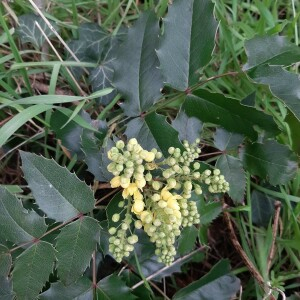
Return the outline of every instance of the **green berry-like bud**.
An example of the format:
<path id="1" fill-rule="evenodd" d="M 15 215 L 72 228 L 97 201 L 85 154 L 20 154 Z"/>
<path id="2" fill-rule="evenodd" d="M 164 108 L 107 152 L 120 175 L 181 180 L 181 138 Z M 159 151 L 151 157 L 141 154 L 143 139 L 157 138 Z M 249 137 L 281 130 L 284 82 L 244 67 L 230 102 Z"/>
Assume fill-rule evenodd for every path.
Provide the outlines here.
<path id="1" fill-rule="evenodd" d="M 204 172 L 205 176 L 210 176 L 211 174 L 211 170 L 205 170 Z"/>
<path id="2" fill-rule="evenodd" d="M 216 169 L 213 171 L 214 175 L 218 175 L 217 176 L 221 174 L 219 173 L 221 173 L 219 169 Z"/>
<path id="3" fill-rule="evenodd" d="M 116 232 L 117 231 L 115 227 L 111 227 L 110 229 L 109 227 L 109 234 L 114 235 Z"/>
<path id="4" fill-rule="evenodd" d="M 120 201 L 118 204 L 119 209 L 120 208 L 123 208 L 125 206 L 125 202 L 124 201 Z"/>
<path id="5" fill-rule="evenodd" d="M 152 184 L 153 189 L 155 190 L 159 190 L 161 187 L 161 183 L 157 181 L 153 181 Z"/>
<path id="6" fill-rule="evenodd" d="M 143 225 L 141 221 L 140 220 L 136 220 L 134 224 L 135 228 L 137 229 L 141 229 Z"/>
<path id="7" fill-rule="evenodd" d="M 159 194 L 156 193 L 152 195 L 151 199 L 155 202 L 159 201 L 161 199 Z"/>
<path id="8" fill-rule="evenodd" d="M 157 152 L 155 155 L 156 160 L 157 159 L 161 159 L 162 157 L 162 153 L 161 152 Z"/>
<path id="9" fill-rule="evenodd" d="M 120 140 L 116 142 L 116 147 L 119 149 L 123 149 L 125 146 L 124 142 L 121 140 Z"/>
<path id="10" fill-rule="evenodd" d="M 147 181 L 151 181 L 152 180 L 152 176 L 151 173 L 148 172 L 145 176 L 145 180 Z"/>
<path id="11" fill-rule="evenodd" d="M 195 179 L 199 179 L 201 175 L 200 172 L 194 172 L 193 176 Z"/>
<path id="12" fill-rule="evenodd" d="M 120 215 L 118 214 L 114 214 L 112 217 L 112 221 L 114 222 L 118 222 L 120 219 Z"/>
<path id="13" fill-rule="evenodd" d="M 173 187 L 174 189 L 177 183 L 175 179 L 173 178 L 169 178 L 167 181 L 168 185 L 172 190 Z"/>
<path id="14" fill-rule="evenodd" d="M 174 147 L 170 147 L 168 150 L 168 153 L 172 155 L 175 151 L 175 148 Z"/>
<path id="15" fill-rule="evenodd" d="M 200 168 L 200 163 L 199 162 L 195 162 L 193 165 L 194 169 L 197 170 Z"/>

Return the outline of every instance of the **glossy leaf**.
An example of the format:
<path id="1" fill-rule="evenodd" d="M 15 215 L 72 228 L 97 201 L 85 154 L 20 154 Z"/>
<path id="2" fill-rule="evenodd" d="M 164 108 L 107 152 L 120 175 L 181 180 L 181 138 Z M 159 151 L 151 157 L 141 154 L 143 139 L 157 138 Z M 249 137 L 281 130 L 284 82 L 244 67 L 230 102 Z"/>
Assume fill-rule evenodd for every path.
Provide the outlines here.
<path id="1" fill-rule="evenodd" d="M 198 209 L 200 216 L 200 223 L 203 225 L 207 225 L 209 224 L 221 214 L 222 210 L 222 203 L 220 202 L 210 202 L 206 203 L 204 199 L 205 198 L 200 198 L 200 200 L 201 201 L 197 202 Z"/>
<path id="2" fill-rule="evenodd" d="M 274 214 L 275 208 L 274 209 L 275 200 L 271 197 L 267 195 L 256 190 L 254 190 L 251 195 L 251 206 L 252 222 L 258 226 L 262 226 L 266 227 L 268 226 L 271 219 Z"/>
<path id="3" fill-rule="evenodd" d="M 44 33 L 47 37 L 50 37 L 54 35 L 54 34 L 44 20 L 39 16 L 33 13 L 28 13 L 30 14 L 26 14 L 19 17 L 18 18 L 19 27 L 17 28 L 16 32 L 20 38 L 22 43 L 27 43 L 27 42 L 31 43 L 35 46 L 37 47 L 41 47 L 45 41 L 45 38 L 43 34 Z M 57 26 L 55 22 L 49 20 L 49 21 L 54 29 L 59 32 L 59 27 Z M 43 31 L 43 33 L 40 30 L 36 24 L 36 22 L 37 22 Z"/>
<path id="4" fill-rule="evenodd" d="M 149 11 L 143 13 L 133 27 L 128 30 L 127 36 L 124 42 L 116 52 L 118 58 L 114 63 L 115 72 L 114 77 L 113 84 L 117 89 L 126 99 L 122 107 L 127 116 L 138 116 L 143 112 L 148 110 L 161 96 L 160 89 L 162 88 L 163 82 L 160 71 L 158 68 L 158 61 L 155 50 L 157 48 L 159 31 L 158 21 L 154 13 Z"/>
<path id="5" fill-rule="evenodd" d="M 184 111 L 185 110 L 181 109 L 178 114 L 175 120 L 172 122 L 172 126 L 177 130 L 179 134 L 179 138 L 181 141 L 186 140 L 190 143 L 196 142 L 194 141 L 201 136 L 200 135 L 203 125 L 201 121 L 198 119 L 194 117 L 188 117 Z"/>
<path id="6" fill-rule="evenodd" d="M 244 106 L 237 100 L 232 98 L 228 98 L 221 94 L 211 93 L 205 90 L 196 90 L 193 95 L 189 95 L 183 105 L 186 114 L 190 117 L 195 117 L 204 122 L 214 123 L 223 127 L 228 131 L 243 134 L 255 140 L 257 137 L 257 133 L 254 129 L 254 126 L 258 126 L 268 134 L 274 136 L 280 132 L 272 117 L 267 115 L 260 111 L 259 111 L 252 107 Z"/>
<path id="7" fill-rule="evenodd" d="M 276 65 L 289 65 L 300 60 L 300 51 L 299 47 L 294 44 L 290 42 L 288 38 L 283 36 L 257 36 L 252 39 L 245 42 L 245 47 L 248 58 L 248 62 L 244 67 L 246 70 L 263 64 Z"/>
<path id="8" fill-rule="evenodd" d="M 212 51 L 214 47 L 214 40 L 217 27 L 217 23 L 214 18 L 213 14 L 214 4 L 209 0 L 186 0 L 184 1 L 175 1 L 168 7 L 168 14 L 164 21 L 164 34 L 160 40 L 160 45 L 157 52 L 166 84 L 183 91 L 198 81 L 200 74 L 198 70 L 206 65 L 210 61 Z"/>
<path id="9" fill-rule="evenodd" d="M 180 236 L 178 240 L 178 245 L 177 250 L 178 254 L 182 255 L 193 250 L 195 246 L 196 239 L 198 235 L 198 231 L 195 226 L 188 226 L 190 227 L 185 227 L 181 232 Z"/>
<path id="10" fill-rule="evenodd" d="M 9 274 L 11 268 L 12 262 L 12 258 L 8 248 L 6 246 L 2 245 L 0 245 L 0 277 L 7 277 Z"/>
<path id="11" fill-rule="evenodd" d="M 223 174 L 226 180 L 229 184 L 230 189 L 228 193 L 235 203 L 242 203 L 244 199 L 244 194 L 246 186 L 246 177 L 245 172 L 243 168 L 242 161 L 239 159 L 229 155 L 223 155 L 218 158 L 216 163 L 216 167 L 221 170 L 221 174 Z"/>
<path id="12" fill-rule="evenodd" d="M 69 300 L 88 300 L 93 299 L 93 294 L 92 283 L 89 279 L 85 277 L 81 277 L 77 281 L 73 283 L 68 286 L 63 285 L 61 282 L 58 282 L 52 283 L 50 288 L 46 291 L 42 293 L 39 297 L 40 300 L 56 300 L 60 299 Z"/>
<path id="13" fill-rule="evenodd" d="M 135 297 L 131 292 L 130 289 L 117 275 L 113 274 L 107 277 L 106 277 L 98 282 L 96 291 L 98 300 L 120 300 L 120 296 L 122 296 L 122 299 L 131 300 L 132 300 L 136 299 L 136 295 Z"/>
<path id="14" fill-rule="evenodd" d="M 81 213 L 87 213 L 94 209 L 94 198 L 92 190 L 83 182 L 78 179 L 75 175 L 59 165 L 54 161 L 37 155 L 20 151 L 22 160 L 22 168 L 27 182 L 39 207 L 46 213 L 48 217 L 58 221 L 66 221 L 76 216 Z"/>
<path id="15" fill-rule="evenodd" d="M 168 154 L 168 148 L 172 146 L 182 149 L 184 148 L 178 139 L 178 132 L 166 121 L 166 117 L 153 112 L 143 118 L 139 117 L 132 120 L 128 122 L 127 127 L 125 133 L 128 139 L 132 138 L 136 138 L 144 149 L 150 150 L 153 148 L 161 149 L 160 150 L 166 157 Z"/>
<path id="16" fill-rule="evenodd" d="M 242 158 L 244 166 L 251 174 L 259 176 L 263 178 L 267 178 L 272 185 L 282 184 L 286 184 L 296 175 L 297 167 L 297 158 L 295 154 L 286 146 L 279 143 L 273 140 L 269 140 L 261 144 L 259 143 L 248 144 L 242 154 Z"/>
<path id="17" fill-rule="evenodd" d="M 221 300 L 230 299 L 235 293 L 239 288 L 239 280 L 237 286 L 236 282 L 235 284 L 228 285 L 229 282 L 233 283 L 232 279 L 228 280 L 221 279 L 222 277 L 227 275 L 230 271 L 230 266 L 228 260 L 220 260 L 205 276 L 183 288 L 176 293 L 173 298 L 175 300 L 192 299 L 206 299 L 201 296 L 206 294 L 207 290 L 207 286 L 210 285 L 208 290 L 210 291 L 211 299 Z M 216 298 L 217 295 L 222 295 L 224 293 L 225 298 Z M 223 284 L 225 280 L 226 284 Z"/>
<path id="18" fill-rule="evenodd" d="M 16 260 L 14 268 L 12 275 L 13 281 L 13 289 L 16 294 L 18 299 L 34 299 L 42 289 L 49 277 L 52 271 L 54 263 L 55 257 L 55 251 L 51 244 L 43 241 L 39 241 L 33 244 L 30 248 L 26 249 Z"/>
<path id="19" fill-rule="evenodd" d="M 33 240 L 34 238 L 38 238 L 47 231 L 47 227 L 44 218 L 40 217 L 35 211 L 31 211 L 24 209 L 22 203 L 16 196 L 11 194 L 4 188 L 0 186 L 0 236 L 1 240 L 8 240 L 16 244 L 19 244 Z"/>
<path id="20" fill-rule="evenodd" d="M 285 104 L 297 118 L 300 121 L 300 80 L 298 74 L 289 72 L 285 70 L 278 66 L 263 65 L 249 72 L 249 76 L 257 83 L 269 85 L 271 93 L 275 96 L 282 100 Z"/>
<path id="21" fill-rule="evenodd" d="M 235 149 L 242 143 L 244 138 L 243 135 L 231 132 L 229 132 L 222 128 L 217 128 L 215 133 L 214 136 L 214 144 L 216 148 L 222 151 L 226 151 L 230 150 Z"/>
<path id="22" fill-rule="evenodd" d="M 95 219 L 88 217 L 82 217 L 63 228 L 57 238 L 56 248 L 57 252 L 56 256 L 58 261 L 57 268 L 59 278 L 66 286 L 77 280 L 81 276 L 88 266 L 90 262 L 93 253 L 99 240 L 100 227 L 98 223 Z"/>
<path id="23" fill-rule="evenodd" d="M 15 294 L 12 289 L 12 284 L 11 279 L 10 279 L 6 277 L 0 276 L 0 299 L 3 300 L 11 300 L 15 299 Z"/>

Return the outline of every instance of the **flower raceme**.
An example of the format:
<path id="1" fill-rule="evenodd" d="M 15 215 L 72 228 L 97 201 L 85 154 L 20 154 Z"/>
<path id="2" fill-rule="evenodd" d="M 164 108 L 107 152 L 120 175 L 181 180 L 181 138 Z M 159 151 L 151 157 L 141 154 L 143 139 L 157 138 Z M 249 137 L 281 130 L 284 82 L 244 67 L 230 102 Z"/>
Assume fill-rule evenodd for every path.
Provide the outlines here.
<path id="1" fill-rule="evenodd" d="M 109 240 L 110 244 L 109 249 L 119 263 L 124 257 L 128 257 L 138 239 L 137 235 L 131 233 L 134 228 L 144 230 L 156 247 L 155 253 L 158 257 L 158 261 L 162 262 L 168 265 L 172 263 L 176 254 L 175 245 L 176 239 L 180 234 L 182 228 L 200 223 L 200 218 L 195 201 L 191 200 L 192 193 L 198 195 L 202 194 L 202 187 L 207 186 L 209 193 L 223 193 L 229 191 L 229 185 L 218 169 L 200 172 L 200 163 L 196 161 L 201 151 L 198 146 L 200 139 L 191 145 L 187 141 L 183 141 L 184 151 L 177 148 L 169 147 L 169 157 L 163 158 L 162 153 L 155 149 L 147 152 L 134 138 L 129 140 L 127 144 L 120 140 L 108 152 L 108 158 L 112 161 L 107 168 L 115 177 L 110 182 L 112 188 L 123 187 L 122 196 L 125 200 L 119 203 L 120 209 L 126 210 L 125 219 L 120 221 L 120 214 L 112 215 L 112 221 L 120 224 L 109 229 L 111 236 Z"/>

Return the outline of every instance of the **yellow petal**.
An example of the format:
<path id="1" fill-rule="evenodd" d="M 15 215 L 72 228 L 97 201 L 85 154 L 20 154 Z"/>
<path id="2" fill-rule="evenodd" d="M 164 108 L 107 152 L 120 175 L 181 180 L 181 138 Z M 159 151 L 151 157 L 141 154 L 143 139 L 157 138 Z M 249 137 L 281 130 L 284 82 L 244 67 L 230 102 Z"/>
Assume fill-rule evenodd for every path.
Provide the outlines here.
<path id="1" fill-rule="evenodd" d="M 123 190 L 122 195 L 122 196 L 125 200 L 129 195 L 128 189 L 127 188 Z"/>
<path id="2" fill-rule="evenodd" d="M 145 205 L 143 201 L 137 201 L 133 204 L 132 208 L 132 212 L 136 213 L 134 214 L 139 214 L 143 212 L 144 208 Z"/>
<path id="3" fill-rule="evenodd" d="M 110 182 L 112 188 L 116 188 L 120 186 L 121 185 L 120 176 L 115 176 Z"/>
<path id="4" fill-rule="evenodd" d="M 133 196 L 135 201 L 142 201 L 143 199 L 143 195 L 138 191 L 140 190 L 137 190 L 135 191 Z"/>
<path id="5" fill-rule="evenodd" d="M 136 183 L 130 183 L 128 187 L 128 191 L 131 196 L 137 191 L 138 191 L 138 187 L 137 187 Z"/>
<path id="6" fill-rule="evenodd" d="M 137 187 L 142 190 L 143 188 L 146 184 L 146 180 L 143 178 L 144 179 L 136 180 L 135 182 Z"/>
<path id="7" fill-rule="evenodd" d="M 167 201 L 167 205 L 168 207 L 173 209 L 174 210 L 179 210 L 180 208 L 176 199 L 170 199 Z"/>

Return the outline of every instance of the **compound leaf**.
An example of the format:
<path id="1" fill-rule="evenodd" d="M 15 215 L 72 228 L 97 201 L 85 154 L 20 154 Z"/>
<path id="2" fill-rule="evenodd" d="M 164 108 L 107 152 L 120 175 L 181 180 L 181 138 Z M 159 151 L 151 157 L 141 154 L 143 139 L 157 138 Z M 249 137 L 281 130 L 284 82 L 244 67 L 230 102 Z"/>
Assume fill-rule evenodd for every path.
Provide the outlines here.
<path id="1" fill-rule="evenodd" d="M 22 43 L 26 43 L 29 42 L 38 47 L 41 47 L 45 41 L 45 38 L 43 34 L 38 27 L 36 23 L 37 22 L 47 37 L 50 37 L 54 35 L 54 34 L 46 23 L 41 17 L 31 13 L 20 16 L 18 19 L 19 25 L 19 26 L 16 31 L 20 38 Z M 53 28 L 57 31 L 59 31 L 59 27 L 57 26 L 55 22 L 49 20 Z"/>
<path id="2" fill-rule="evenodd" d="M 96 291 L 97 293 L 97 299 L 100 300 L 118 300 L 120 299 L 120 295 L 122 295 L 122 298 L 128 300 L 132 300 L 136 299 L 136 296 L 135 296 L 131 293 L 130 288 L 126 285 L 124 281 L 121 280 L 119 276 L 113 274 L 107 277 L 106 277 L 98 282 Z"/>
<path id="3" fill-rule="evenodd" d="M 297 156 L 285 145 L 280 144 L 273 140 L 269 140 L 262 143 L 255 143 L 246 145 L 245 149 L 242 154 L 243 163 L 245 168 L 253 175 L 257 175 L 263 178 L 267 178 L 272 185 L 285 184 L 289 182 L 295 175 L 298 167 L 297 162 Z"/>
<path id="4" fill-rule="evenodd" d="M 160 40 L 160 46 L 157 52 L 166 84 L 183 91 L 193 84 L 195 84 L 200 76 L 198 70 L 206 65 L 210 61 L 212 51 L 214 47 L 214 40 L 217 27 L 217 23 L 214 18 L 213 14 L 214 4 L 209 0 L 190 0 L 180 1 L 176 0 L 173 4 L 169 5 L 168 14 L 164 21 L 164 34 Z"/>
<path id="5" fill-rule="evenodd" d="M 95 219 L 88 217 L 83 217 L 63 228 L 57 238 L 56 249 L 58 251 L 57 256 L 58 263 L 57 268 L 58 274 L 62 282 L 66 285 L 68 285 L 75 281 L 81 276 L 88 266 L 90 262 L 92 254 L 96 247 L 96 245 L 99 241 L 100 226 Z"/>
<path id="6" fill-rule="evenodd" d="M 229 132 L 222 128 L 217 128 L 215 133 L 214 136 L 214 144 L 216 148 L 222 151 L 225 151 L 237 148 L 243 141 L 244 138 L 243 135 L 231 132 Z"/>
<path id="7" fill-rule="evenodd" d="M 55 251 L 51 244 L 44 241 L 39 241 L 33 244 L 30 248 L 26 249 L 16 260 L 14 269 L 12 275 L 13 285 L 13 289 L 16 294 L 18 299 L 34 299 L 42 289 L 48 279 L 51 272 L 53 268 L 55 257 Z"/>
<path id="8" fill-rule="evenodd" d="M 257 83 L 269 85 L 271 93 L 276 97 L 283 101 L 283 102 L 291 111 L 295 115 L 298 120 L 300 120 L 300 82 L 299 75 L 294 73 L 289 72 L 283 69 L 279 66 L 262 65 L 247 74 Z"/>
<path id="9" fill-rule="evenodd" d="M 143 112 L 150 108 L 161 96 L 160 90 L 163 84 L 161 74 L 158 68 L 158 60 L 155 52 L 158 42 L 159 27 L 157 18 L 153 12 L 144 12 L 134 26 L 128 30 L 127 36 L 124 42 L 116 52 L 118 59 L 114 61 L 114 68 L 115 70 L 113 84 L 117 89 L 126 99 L 122 107 L 127 116 L 138 116 Z"/>
<path id="10" fill-rule="evenodd" d="M 7 277 L 9 274 L 12 262 L 12 258 L 10 252 L 9 254 L 9 249 L 5 246 L 4 245 L 0 245 L 0 277 Z"/>
<path id="11" fill-rule="evenodd" d="M 245 172 L 243 168 L 242 161 L 239 159 L 229 155 L 224 154 L 218 158 L 216 165 L 217 168 L 221 170 L 221 174 L 223 174 L 226 180 L 229 184 L 230 189 L 228 193 L 235 203 L 242 203 L 246 186 L 246 181 Z"/>
<path id="12" fill-rule="evenodd" d="M 75 174 L 73 174 L 66 169 L 57 164 L 54 160 L 47 159 L 43 157 L 33 154 L 20 151 L 22 160 L 22 167 L 24 174 L 24 176 L 40 208 L 46 213 L 48 217 L 58 221 L 66 221 L 76 216 L 81 213 L 87 213 L 94 209 L 94 199 L 92 190 L 83 182 L 78 179 Z"/>
<path id="13" fill-rule="evenodd" d="M 245 42 L 245 48 L 248 58 L 248 63 L 243 67 L 247 70 L 252 68 L 257 67 L 263 64 L 276 65 L 289 65 L 300 60 L 300 51 L 299 47 L 289 41 L 287 37 L 279 36 L 257 36 L 252 39 Z"/>
<path id="14" fill-rule="evenodd" d="M 40 293 L 39 299 L 42 300 L 53 300 L 62 299 L 62 295 L 64 300 L 89 300 L 93 298 L 93 294 L 92 283 L 88 278 L 83 276 L 73 283 L 68 286 L 64 285 L 60 282 L 53 283 L 49 289 L 41 294 Z"/>
<path id="15" fill-rule="evenodd" d="M 14 195 L 8 192 L 5 188 L 0 186 L 0 212 L 1 210 L 0 219 L 0 236 L 1 240 L 8 240 L 14 243 L 19 244 L 33 240 L 34 238 L 38 238 L 47 231 L 47 227 L 44 218 L 40 217 L 35 211 L 31 211 L 24 209 L 21 201 Z"/>
<path id="16" fill-rule="evenodd" d="M 240 288 L 240 282 L 238 278 L 232 275 L 228 275 L 230 266 L 227 260 L 221 260 L 204 276 L 198 280 L 190 284 L 177 292 L 172 299 L 177 300 L 185 299 L 194 300 L 203 299 L 230 300 Z"/>
<path id="17" fill-rule="evenodd" d="M 205 90 L 196 90 L 193 95 L 189 95 L 183 105 L 184 110 L 189 117 L 195 117 L 204 122 L 208 122 L 220 125 L 229 131 L 244 134 L 253 139 L 257 139 L 257 133 L 254 129 L 255 124 L 272 136 L 274 136 L 280 132 L 272 117 L 267 115 L 262 112 L 257 110 L 254 108 L 242 105 L 238 100 L 231 98 L 226 98 L 223 94 L 211 93 Z"/>
<path id="18" fill-rule="evenodd" d="M 172 126 L 178 131 L 180 140 L 186 140 L 190 143 L 196 142 L 194 141 L 201 136 L 200 135 L 203 126 L 202 122 L 198 119 L 194 117 L 188 117 L 184 111 L 185 110 L 181 109 L 178 114 L 176 118 L 172 123 Z"/>
<path id="19" fill-rule="evenodd" d="M 132 138 L 136 138 L 144 149 L 150 150 L 153 148 L 157 148 L 162 152 L 164 156 L 168 156 L 168 148 L 172 146 L 182 149 L 184 148 L 178 139 L 178 132 L 166 121 L 166 117 L 154 112 L 150 114 L 143 117 L 136 118 L 127 123 L 127 128 L 125 132 L 128 139 Z"/>

